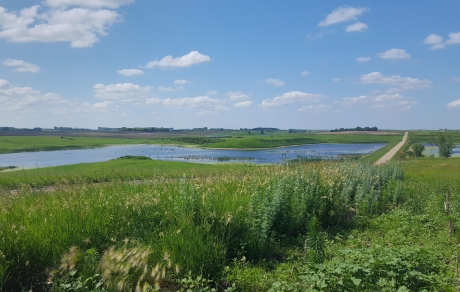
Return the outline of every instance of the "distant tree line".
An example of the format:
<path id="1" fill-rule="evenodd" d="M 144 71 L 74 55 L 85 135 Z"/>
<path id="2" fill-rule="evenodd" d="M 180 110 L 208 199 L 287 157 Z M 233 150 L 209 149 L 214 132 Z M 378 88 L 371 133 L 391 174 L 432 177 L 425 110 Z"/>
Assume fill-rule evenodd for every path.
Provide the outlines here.
<path id="1" fill-rule="evenodd" d="M 57 131 L 92 131 L 91 129 L 85 128 L 80 128 L 64 127 L 60 127 L 54 126 L 54 128 L 53 129 Z"/>
<path id="2" fill-rule="evenodd" d="M 42 131 L 43 129 L 38 127 L 32 128 L 23 128 L 7 127 L 0 127 L 0 131 Z"/>
<path id="3" fill-rule="evenodd" d="M 133 128 L 123 127 L 118 129 L 120 130 L 118 131 L 126 131 L 145 132 L 169 132 L 170 130 L 169 128 L 157 127 L 135 127 Z"/>
<path id="4" fill-rule="evenodd" d="M 359 126 L 355 128 L 340 128 L 329 131 L 332 132 L 337 132 L 354 131 L 378 131 L 378 128 L 376 127 L 359 127 Z"/>
<path id="5" fill-rule="evenodd" d="M 288 133 L 298 133 L 307 132 L 307 130 L 299 129 L 288 129 Z"/>
<path id="6" fill-rule="evenodd" d="M 251 129 L 253 131 L 268 131 L 266 132 L 275 131 L 279 131 L 279 129 L 277 128 L 272 128 L 262 127 L 259 127 Z"/>

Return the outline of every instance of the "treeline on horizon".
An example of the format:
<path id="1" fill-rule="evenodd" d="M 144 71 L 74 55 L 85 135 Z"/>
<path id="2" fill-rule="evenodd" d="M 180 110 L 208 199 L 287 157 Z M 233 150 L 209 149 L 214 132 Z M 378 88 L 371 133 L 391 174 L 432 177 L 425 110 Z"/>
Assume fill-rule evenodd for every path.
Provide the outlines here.
<path id="1" fill-rule="evenodd" d="M 362 127 L 364 128 L 357 126 L 359 127 L 353 128 L 339 128 L 329 131 L 332 132 L 337 132 L 354 131 L 378 131 L 378 128 L 374 126 L 375 127 Z"/>

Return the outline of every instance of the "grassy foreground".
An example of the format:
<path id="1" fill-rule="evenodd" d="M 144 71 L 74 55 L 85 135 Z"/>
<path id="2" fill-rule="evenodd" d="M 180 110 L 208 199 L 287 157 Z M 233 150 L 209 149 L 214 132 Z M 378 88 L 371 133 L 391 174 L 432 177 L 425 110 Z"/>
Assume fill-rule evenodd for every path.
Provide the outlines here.
<path id="1" fill-rule="evenodd" d="M 225 278 L 234 258 L 254 263 L 282 257 L 284 248 L 305 235 L 308 223 L 315 218 L 323 228 L 341 229 L 353 223 L 356 216 L 370 216 L 387 211 L 397 199 L 403 173 L 395 164 L 378 168 L 357 162 L 319 162 L 300 165 L 259 167 L 249 174 L 241 176 L 238 172 L 227 172 L 210 180 L 199 178 L 183 178 L 179 182 L 166 179 L 160 182 L 148 184 L 133 184 L 118 182 L 102 185 L 80 185 L 74 188 L 58 189 L 48 194 L 29 195 L 25 190 L 14 196 L 1 196 L 0 235 L 0 281 L 3 290 L 40 289 L 59 291 L 86 283 L 88 291 L 97 287 L 112 290 L 127 290 L 137 287 L 159 287 L 170 290 L 186 286 L 181 280 L 199 281 L 199 275 L 211 280 L 207 285 L 227 286 Z"/>

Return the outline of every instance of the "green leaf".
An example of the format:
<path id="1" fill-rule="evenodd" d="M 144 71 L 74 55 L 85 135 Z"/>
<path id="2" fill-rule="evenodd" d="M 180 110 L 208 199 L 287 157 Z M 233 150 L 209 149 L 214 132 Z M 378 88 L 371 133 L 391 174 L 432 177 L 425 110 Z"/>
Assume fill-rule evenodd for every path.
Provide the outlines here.
<path id="1" fill-rule="evenodd" d="M 358 279 L 354 277 L 351 277 L 351 279 L 355 286 L 359 286 L 362 281 L 362 279 Z"/>

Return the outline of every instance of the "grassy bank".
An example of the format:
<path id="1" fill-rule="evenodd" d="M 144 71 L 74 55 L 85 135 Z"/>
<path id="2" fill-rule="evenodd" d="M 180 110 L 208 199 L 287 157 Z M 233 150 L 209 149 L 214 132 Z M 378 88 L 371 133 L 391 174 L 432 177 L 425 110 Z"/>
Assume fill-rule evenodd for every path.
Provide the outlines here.
<path id="1" fill-rule="evenodd" d="M 105 162 L 89 163 L 43 168 L 18 170 L 5 172 L 0 173 L 0 190 L 39 188 L 56 185 L 61 186 L 65 185 L 69 186 L 73 185 L 93 183 L 104 183 L 118 181 L 154 180 L 159 179 L 176 179 L 180 178 L 184 175 L 202 178 L 212 176 L 218 176 L 224 173 L 231 172 L 239 172 L 243 174 L 253 169 L 258 167 L 258 165 L 246 164 L 207 164 L 183 162 L 164 161 L 145 159 L 127 159 L 120 158 Z"/>
<path id="2" fill-rule="evenodd" d="M 15 196 L 1 196 L 0 229 L 0 282 L 4 291 L 27 289 L 60 291 L 83 284 L 88 286 L 88 290 L 105 288 L 110 290 L 147 285 L 158 285 L 167 291 L 185 287 L 190 283 L 200 282 L 200 276 L 213 280 L 199 285 L 225 287 L 231 284 L 225 279 L 241 260 L 258 265 L 268 260 L 283 259 L 287 247 L 302 239 L 308 229 L 309 222 L 316 219 L 321 229 L 340 230 L 351 227 L 355 220 L 387 212 L 399 200 L 402 171 L 396 166 L 391 164 L 381 167 L 355 162 L 333 162 L 329 161 L 285 166 L 257 167 L 248 174 L 228 171 L 212 180 L 201 178 L 183 178 L 179 181 L 166 180 L 148 184 L 132 184 L 117 182 L 101 185 L 82 184 L 77 187 L 57 189 L 50 194 L 30 195 L 25 189 Z M 241 289 L 245 289 L 243 282 L 233 281 Z"/>

